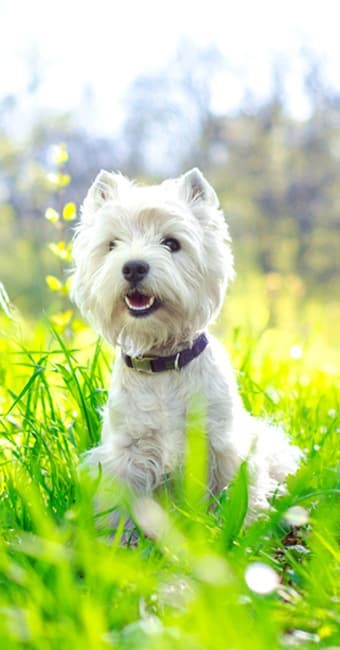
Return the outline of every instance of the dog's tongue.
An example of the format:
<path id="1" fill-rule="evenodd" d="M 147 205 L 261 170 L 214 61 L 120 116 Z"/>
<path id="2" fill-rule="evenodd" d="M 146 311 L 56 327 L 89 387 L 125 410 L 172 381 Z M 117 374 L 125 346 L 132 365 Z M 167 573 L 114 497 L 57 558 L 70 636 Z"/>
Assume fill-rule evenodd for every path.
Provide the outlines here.
<path id="1" fill-rule="evenodd" d="M 130 305 L 133 307 L 141 308 L 149 306 L 150 302 L 150 297 L 145 295 L 143 295 L 138 292 L 132 292 L 134 293 L 128 295 L 128 300 Z"/>

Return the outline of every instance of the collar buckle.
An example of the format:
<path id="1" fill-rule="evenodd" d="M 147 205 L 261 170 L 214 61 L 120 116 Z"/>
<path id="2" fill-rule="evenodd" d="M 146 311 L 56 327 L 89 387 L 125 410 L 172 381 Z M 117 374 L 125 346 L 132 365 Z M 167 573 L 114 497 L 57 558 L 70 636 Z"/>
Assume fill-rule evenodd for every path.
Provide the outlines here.
<path id="1" fill-rule="evenodd" d="M 146 357 L 142 356 L 144 357 L 130 357 L 131 363 L 133 368 L 139 372 L 149 373 L 151 374 L 153 373 L 152 364 L 153 357 Z"/>

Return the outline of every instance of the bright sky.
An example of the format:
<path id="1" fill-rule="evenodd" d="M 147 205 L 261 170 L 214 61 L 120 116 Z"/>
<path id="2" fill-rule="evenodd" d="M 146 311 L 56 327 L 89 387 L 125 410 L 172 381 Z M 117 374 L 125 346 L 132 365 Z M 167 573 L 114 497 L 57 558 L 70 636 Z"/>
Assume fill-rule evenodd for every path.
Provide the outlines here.
<path id="1" fill-rule="evenodd" d="M 100 130 L 112 131 L 120 120 L 122 108 L 121 101 L 129 83 L 137 75 L 162 66 L 173 56 L 180 37 L 187 37 L 199 46 L 216 45 L 236 71 L 234 78 L 230 78 L 228 84 L 228 97 L 216 95 L 216 108 L 234 108 L 242 96 L 246 85 L 250 86 L 256 95 L 263 96 L 269 91 L 270 77 L 270 64 L 277 54 L 289 56 L 291 71 L 288 90 L 292 98 L 292 109 L 302 116 L 305 109 L 298 82 L 301 47 L 307 47 L 323 58 L 328 78 L 332 85 L 340 89 L 340 2 L 336 0 L 182 0 L 120 0 L 54 0 L 0 0 L 0 98 L 7 94 L 23 92 L 28 82 L 28 62 L 33 52 L 38 61 L 43 82 L 36 100 L 41 107 L 78 108 L 85 83 L 93 86 L 95 93 L 95 110 Z"/>

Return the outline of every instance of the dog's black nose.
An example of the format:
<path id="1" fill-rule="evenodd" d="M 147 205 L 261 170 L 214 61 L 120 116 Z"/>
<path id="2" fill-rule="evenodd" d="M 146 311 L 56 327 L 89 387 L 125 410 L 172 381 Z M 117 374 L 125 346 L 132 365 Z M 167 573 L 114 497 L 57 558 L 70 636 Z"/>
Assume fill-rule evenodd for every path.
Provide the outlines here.
<path id="1" fill-rule="evenodd" d="M 148 263 L 138 260 L 133 260 L 125 263 L 122 269 L 123 277 L 129 282 L 136 285 L 139 281 L 143 280 L 149 271 L 150 267 Z"/>

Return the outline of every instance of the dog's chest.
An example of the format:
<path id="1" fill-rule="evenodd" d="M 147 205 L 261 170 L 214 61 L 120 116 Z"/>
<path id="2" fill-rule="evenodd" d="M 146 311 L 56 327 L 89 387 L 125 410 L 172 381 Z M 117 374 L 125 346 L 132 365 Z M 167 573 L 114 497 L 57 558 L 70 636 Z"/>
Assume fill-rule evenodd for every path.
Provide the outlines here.
<path id="1" fill-rule="evenodd" d="M 110 394 L 109 403 L 114 409 L 116 415 L 115 419 L 118 425 L 118 418 L 124 426 L 135 436 L 150 435 L 155 432 L 169 433 L 179 425 L 183 425 L 186 413 L 188 401 L 192 392 L 191 382 L 185 381 L 184 373 L 168 372 L 151 375 L 127 369 L 121 368 L 119 382 L 114 381 L 112 390 Z"/>
<path id="2" fill-rule="evenodd" d="M 150 375 L 126 368 L 119 360 L 113 374 L 113 379 L 108 402 L 110 423 L 113 434 L 122 444 L 124 440 L 132 444 L 155 443 L 160 445 L 165 463 L 172 465 L 183 451 L 186 416 L 191 398 L 197 392 L 200 382 L 199 373 L 195 373 L 194 379 L 192 373 L 183 371 L 179 372 L 173 371 Z"/>
<path id="3" fill-rule="evenodd" d="M 115 365 L 104 424 L 103 437 L 111 436 L 117 447 L 126 447 L 149 454 L 157 449 L 164 468 L 172 468 L 182 461 L 185 444 L 185 436 L 187 415 L 192 406 L 195 410 L 198 401 L 201 409 L 206 411 L 207 434 L 212 443 L 218 446 L 225 435 L 226 428 L 230 428 L 233 415 L 233 404 L 237 402 L 235 383 L 226 357 L 222 360 L 223 374 L 220 369 L 219 349 L 215 349 L 215 342 L 210 338 L 210 344 L 203 354 L 179 371 L 169 371 L 152 374 L 143 373 L 126 367 L 122 359 L 118 358 Z"/>

